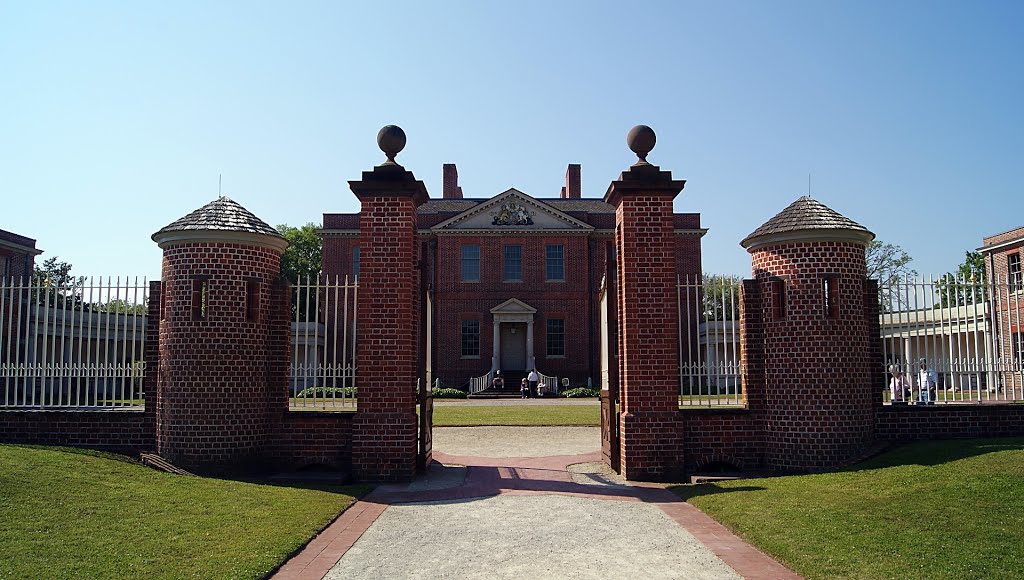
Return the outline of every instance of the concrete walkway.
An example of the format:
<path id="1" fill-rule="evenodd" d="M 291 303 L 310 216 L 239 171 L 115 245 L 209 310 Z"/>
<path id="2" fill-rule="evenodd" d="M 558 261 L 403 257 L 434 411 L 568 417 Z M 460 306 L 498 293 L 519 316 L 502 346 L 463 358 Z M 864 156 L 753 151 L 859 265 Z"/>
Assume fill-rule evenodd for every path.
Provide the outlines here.
<path id="1" fill-rule="evenodd" d="M 656 484 L 625 482 L 601 462 L 599 429 L 591 427 L 474 427 L 434 429 L 435 463 L 426 475 L 409 484 L 381 486 L 351 507 L 273 577 L 290 579 L 421 578 L 795 578 L 799 577 L 744 542 L 709 517 Z"/>

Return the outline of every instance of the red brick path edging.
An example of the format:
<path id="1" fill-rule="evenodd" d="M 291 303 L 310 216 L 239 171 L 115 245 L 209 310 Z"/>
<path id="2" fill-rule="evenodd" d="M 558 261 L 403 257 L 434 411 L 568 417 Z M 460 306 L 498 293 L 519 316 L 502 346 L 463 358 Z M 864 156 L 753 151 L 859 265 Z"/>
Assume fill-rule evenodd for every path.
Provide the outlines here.
<path id="1" fill-rule="evenodd" d="M 530 458 L 493 458 L 456 456 L 435 452 L 434 459 L 448 465 L 466 465 L 468 470 L 465 482 L 460 487 L 421 491 L 405 491 L 406 485 L 392 484 L 380 486 L 363 499 L 355 503 L 271 577 L 277 580 L 321 580 L 390 504 L 448 500 L 507 495 L 554 494 L 605 500 L 638 501 L 654 504 L 742 576 L 748 579 L 795 579 L 800 577 L 738 537 L 723 526 L 699 510 L 658 485 L 634 482 L 628 487 L 578 484 L 572 481 L 566 467 L 573 464 L 601 461 L 600 452 L 577 455 Z"/>

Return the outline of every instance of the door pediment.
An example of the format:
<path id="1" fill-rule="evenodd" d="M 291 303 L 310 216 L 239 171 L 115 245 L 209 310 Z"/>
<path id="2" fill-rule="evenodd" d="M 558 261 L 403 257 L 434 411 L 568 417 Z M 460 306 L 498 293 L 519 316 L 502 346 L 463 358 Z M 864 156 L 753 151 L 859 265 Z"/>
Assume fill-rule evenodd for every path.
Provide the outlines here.
<path id="1" fill-rule="evenodd" d="M 502 314 L 528 314 L 532 315 L 536 313 L 536 309 L 521 301 L 515 298 L 511 298 L 491 309 L 490 312 L 495 315 Z"/>

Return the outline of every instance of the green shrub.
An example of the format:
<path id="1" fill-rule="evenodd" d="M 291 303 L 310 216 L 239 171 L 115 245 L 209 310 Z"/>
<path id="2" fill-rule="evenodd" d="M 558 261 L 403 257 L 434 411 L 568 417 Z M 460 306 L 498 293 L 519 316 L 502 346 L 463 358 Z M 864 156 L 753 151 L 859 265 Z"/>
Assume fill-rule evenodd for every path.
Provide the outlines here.
<path id="1" fill-rule="evenodd" d="M 467 398 L 467 392 L 453 388 L 441 388 L 439 389 L 434 389 L 432 393 L 434 398 L 449 399 L 463 399 Z"/>
<path id="2" fill-rule="evenodd" d="M 294 396 L 297 398 L 352 398 L 356 397 L 356 387 L 331 387 L 317 386 L 315 387 L 309 387 L 299 392 Z"/>
<path id="3" fill-rule="evenodd" d="M 578 387 L 563 391 L 561 395 L 567 398 L 595 398 L 599 396 L 599 391 L 595 389 L 583 387 Z"/>

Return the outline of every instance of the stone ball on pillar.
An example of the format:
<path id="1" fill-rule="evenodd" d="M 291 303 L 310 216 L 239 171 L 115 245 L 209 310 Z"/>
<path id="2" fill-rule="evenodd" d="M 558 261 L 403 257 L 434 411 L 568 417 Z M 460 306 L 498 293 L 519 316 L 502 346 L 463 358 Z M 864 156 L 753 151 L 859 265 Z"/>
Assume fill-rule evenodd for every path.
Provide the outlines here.
<path id="1" fill-rule="evenodd" d="M 406 144 L 406 135 L 403 129 L 396 125 L 387 125 L 380 129 L 377 136 L 377 142 L 380 149 L 386 154 L 388 162 L 395 163 L 395 157 L 399 152 L 403 150 Z"/>
<path id="2" fill-rule="evenodd" d="M 627 136 L 627 143 L 630 149 L 637 155 L 640 162 L 647 163 L 646 158 L 648 154 L 654 147 L 656 143 L 656 135 L 653 129 L 646 125 L 637 125 L 630 130 Z"/>

